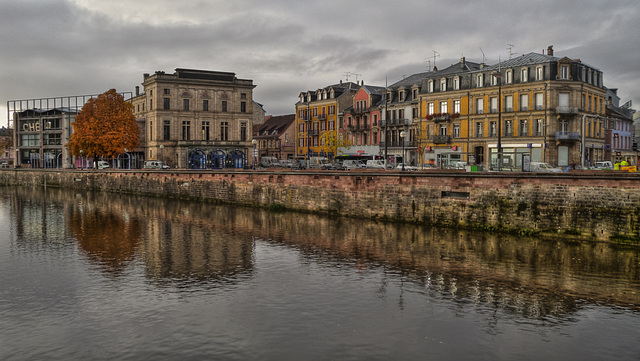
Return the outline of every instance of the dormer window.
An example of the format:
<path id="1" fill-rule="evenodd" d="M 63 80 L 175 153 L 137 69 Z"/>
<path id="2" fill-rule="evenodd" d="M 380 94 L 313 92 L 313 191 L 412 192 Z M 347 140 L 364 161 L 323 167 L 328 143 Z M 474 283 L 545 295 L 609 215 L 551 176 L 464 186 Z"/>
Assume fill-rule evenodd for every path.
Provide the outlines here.
<path id="1" fill-rule="evenodd" d="M 542 66 L 540 66 L 536 68 L 536 80 L 539 81 L 543 80 L 544 75 L 544 71 Z"/>
<path id="2" fill-rule="evenodd" d="M 522 68 L 521 71 L 521 82 L 527 82 L 528 80 L 528 68 Z"/>
<path id="3" fill-rule="evenodd" d="M 444 91 L 448 90 L 446 88 L 446 78 L 442 78 L 440 82 L 440 91 Z"/>
<path id="4" fill-rule="evenodd" d="M 491 85 L 498 85 L 498 77 L 494 75 L 491 75 Z"/>
<path id="5" fill-rule="evenodd" d="M 428 83 L 428 92 L 431 93 L 434 91 L 434 84 L 433 80 L 429 80 Z"/>
<path id="6" fill-rule="evenodd" d="M 460 78 L 457 76 L 453 78 L 453 89 L 455 90 L 459 90 L 460 88 Z"/>
<path id="7" fill-rule="evenodd" d="M 484 83 L 484 74 L 477 74 L 476 78 L 476 86 L 479 87 L 483 87 Z"/>
<path id="8" fill-rule="evenodd" d="M 400 90 L 399 93 L 399 101 L 403 102 L 404 100 L 405 102 L 405 94 L 404 90 Z"/>
<path id="9" fill-rule="evenodd" d="M 511 84 L 513 81 L 513 71 L 511 70 L 507 70 L 505 74 L 505 84 Z"/>
<path id="10" fill-rule="evenodd" d="M 569 79 L 569 66 L 567 65 L 562 65 L 560 71 L 560 79 L 567 80 Z"/>

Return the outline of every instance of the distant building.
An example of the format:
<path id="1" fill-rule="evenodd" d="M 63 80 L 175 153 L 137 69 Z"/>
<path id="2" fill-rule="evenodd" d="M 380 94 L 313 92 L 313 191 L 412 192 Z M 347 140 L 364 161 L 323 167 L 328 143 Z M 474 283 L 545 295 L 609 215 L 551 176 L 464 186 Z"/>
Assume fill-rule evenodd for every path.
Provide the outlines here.
<path id="1" fill-rule="evenodd" d="M 256 130 L 253 138 L 257 141 L 256 145 L 259 158 L 266 156 L 275 157 L 280 160 L 295 158 L 296 132 L 295 121 L 296 117 L 294 113 L 289 115 L 273 116 L 267 116 L 264 121 Z"/>
<path id="2" fill-rule="evenodd" d="M 605 155 L 604 159 L 614 161 L 631 160 L 634 165 L 638 164 L 638 152 L 633 148 L 634 134 L 633 119 L 634 111 L 627 106 L 620 106 L 620 99 L 617 93 L 617 89 L 607 89 L 606 96 L 606 116 L 607 122 L 605 128 Z"/>
<path id="3" fill-rule="evenodd" d="M 177 68 L 172 75 L 159 71 L 154 74 L 143 74 L 143 92 L 136 91 L 136 95 L 132 100 L 136 117 L 143 120 L 145 125 L 145 148 L 146 159 L 163 161 L 173 168 L 205 169 L 210 168 L 246 168 L 252 146 L 251 133 L 254 120 L 253 84 L 252 80 L 236 78 L 235 73 Z"/>

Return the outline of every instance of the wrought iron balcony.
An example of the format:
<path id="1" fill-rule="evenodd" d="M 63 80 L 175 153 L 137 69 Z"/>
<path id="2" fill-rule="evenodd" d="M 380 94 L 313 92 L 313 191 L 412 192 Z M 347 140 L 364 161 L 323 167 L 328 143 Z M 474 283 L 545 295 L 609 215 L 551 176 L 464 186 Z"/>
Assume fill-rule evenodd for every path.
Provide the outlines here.
<path id="1" fill-rule="evenodd" d="M 578 108 L 576 107 L 563 106 L 560 106 L 556 107 L 556 113 L 559 114 L 578 114 Z"/>
<path id="2" fill-rule="evenodd" d="M 578 132 L 556 132 L 555 135 L 555 139 L 560 140 L 579 140 L 580 138 L 580 136 Z"/>
<path id="3" fill-rule="evenodd" d="M 450 136 L 448 135 L 435 135 L 431 138 L 434 144 L 445 144 L 449 142 L 450 140 Z"/>

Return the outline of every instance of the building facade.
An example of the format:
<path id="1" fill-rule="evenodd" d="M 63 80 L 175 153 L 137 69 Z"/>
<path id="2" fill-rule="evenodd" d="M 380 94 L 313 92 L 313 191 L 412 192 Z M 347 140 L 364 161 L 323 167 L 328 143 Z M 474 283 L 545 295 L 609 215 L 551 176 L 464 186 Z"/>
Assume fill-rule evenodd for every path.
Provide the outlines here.
<path id="1" fill-rule="evenodd" d="M 255 146 L 257 150 L 257 163 L 262 156 L 274 157 L 280 160 L 293 159 L 296 153 L 296 139 L 295 114 L 278 116 L 267 116 L 264 121 L 257 129 L 254 135 L 256 142 Z"/>
<path id="2" fill-rule="evenodd" d="M 382 115 L 380 106 L 384 97 L 385 87 L 365 85 L 363 83 L 353 96 L 351 105 L 344 110 L 344 125 L 340 130 L 352 146 L 342 152 L 346 155 L 380 156 L 380 147 Z"/>
<path id="3" fill-rule="evenodd" d="M 206 169 L 211 168 L 247 168 L 252 147 L 251 138 L 254 104 L 252 95 L 254 86 L 252 80 L 238 79 L 235 73 L 177 68 L 173 74 L 158 72 L 154 74 L 143 74 L 143 92 L 136 91 L 136 95 L 132 100 L 136 117 L 144 120 L 146 145 L 145 156 L 147 160 L 159 160 L 174 168 Z"/>
<path id="4" fill-rule="evenodd" d="M 299 158 L 307 158 L 311 156 L 325 156 L 332 157 L 336 154 L 328 154 L 322 145 L 321 140 L 325 133 L 330 133 L 337 134 L 340 130 L 344 131 L 344 110 L 353 105 L 353 97 L 359 87 L 356 83 L 342 81 L 338 84 L 332 85 L 313 91 L 300 92 L 299 96 L 299 100 L 296 104 L 296 129 L 297 133 L 296 156 Z"/>
<path id="5" fill-rule="evenodd" d="M 425 121 L 420 136 L 423 148 L 425 162 L 447 167 L 459 161 L 482 165 L 487 169 L 519 169 L 525 154 L 532 161 L 548 162 L 555 166 L 567 166 L 571 164 L 591 163 L 604 159 L 605 129 L 605 91 L 602 72 L 578 60 L 553 56 L 553 48 L 549 47 L 546 54 L 530 53 L 492 65 L 474 64 L 463 71 L 446 70 L 433 72 L 423 80 L 419 97 Z"/>

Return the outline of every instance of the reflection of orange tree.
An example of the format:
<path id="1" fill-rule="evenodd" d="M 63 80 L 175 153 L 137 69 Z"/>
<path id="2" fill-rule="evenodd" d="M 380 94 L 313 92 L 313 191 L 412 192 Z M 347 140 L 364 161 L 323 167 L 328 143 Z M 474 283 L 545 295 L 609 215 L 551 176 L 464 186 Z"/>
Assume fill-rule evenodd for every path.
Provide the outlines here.
<path id="1" fill-rule="evenodd" d="M 90 258 L 100 263 L 111 271 L 119 272 L 125 267 L 127 263 L 133 259 L 136 247 L 139 242 L 141 230 L 138 222 L 134 219 L 125 220 L 123 217 L 114 213 L 106 213 L 96 211 L 77 214 L 73 214 L 70 218 L 70 226 L 81 248 L 88 254 Z"/>

